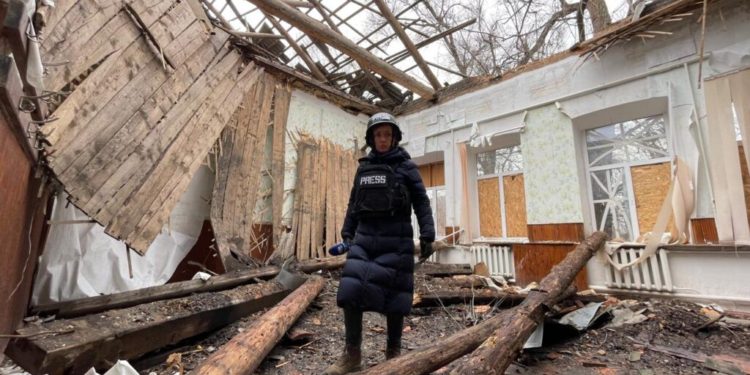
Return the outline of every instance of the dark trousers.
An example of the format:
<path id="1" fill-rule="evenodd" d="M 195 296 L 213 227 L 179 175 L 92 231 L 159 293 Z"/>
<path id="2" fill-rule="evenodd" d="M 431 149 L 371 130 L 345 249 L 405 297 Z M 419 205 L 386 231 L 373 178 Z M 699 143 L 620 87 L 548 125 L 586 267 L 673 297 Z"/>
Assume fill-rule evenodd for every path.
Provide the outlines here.
<path id="1" fill-rule="evenodd" d="M 363 312 L 357 309 L 345 308 L 344 311 L 346 346 L 360 347 L 362 340 L 362 330 Z M 404 316 L 399 314 L 386 314 L 387 326 L 387 346 L 390 348 L 400 348 L 402 332 L 403 328 Z"/>

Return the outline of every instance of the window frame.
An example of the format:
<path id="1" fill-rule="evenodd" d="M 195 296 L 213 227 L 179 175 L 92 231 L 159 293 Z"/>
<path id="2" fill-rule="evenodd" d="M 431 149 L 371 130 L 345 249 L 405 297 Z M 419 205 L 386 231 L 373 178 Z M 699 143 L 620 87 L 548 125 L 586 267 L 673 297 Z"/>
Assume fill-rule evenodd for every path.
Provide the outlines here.
<path id="1" fill-rule="evenodd" d="M 641 229 L 639 225 L 631 168 L 648 165 L 660 164 L 666 162 L 671 164 L 673 157 L 672 136 L 669 124 L 669 118 L 667 113 L 662 113 L 631 118 L 582 130 L 581 134 L 583 147 L 584 175 L 586 179 L 586 187 L 588 198 L 588 206 L 592 223 L 593 231 L 601 231 L 600 226 L 607 222 L 604 219 L 601 225 L 597 222 L 596 211 L 596 204 L 604 201 L 600 199 L 594 199 L 592 182 L 592 173 L 612 169 L 622 169 L 625 188 L 628 201 L 628 208 L 630 212 L 629 222 L 633 232 L 632 238 L 627 241 L 634 241 L 641 236 Z M 629 121 L 633 121 L 657 116 L 662 118 L 662 122 L 664 127 L 664 137 L 666 144 L 666 156 L 646 160 L 619 162 L 611 164 L 592 166 L 589 157 L 589 148 L 587 140 L 587 132 L 593 130 L 623 123 Z M 607 145 L 596 145 L 592 149 L 603 148 L 609 146 Z M 661 138 L 656 136 L 642 138 L 647 140 Z"/>
<path id="2" fill-rule="evenodd" d="M 521 168 L 517 170 L 488 174 L 479 175 L 479 171 L 477 167 L 476 181 L 494 178 L 498 179 L 499 198 L 501 218 L 501 226 L 502 234 L 501 239 L 518 238 L 527 238 L 529 237 L 508 237 L 506 208 L 505 207 L 505 194 L 503 184 L 503 178 L 506 176 L 524 175 L 524 161 L 520 143 L 497 148 L 481 152 L 496 152 L 501 149 L 518 148 L 518 151 L 521 156 Z M 481 223 L 479 219 L 479 212 L 478 209 L 475 213 L 476 219 L 479 224 L 479 233 L 481 233 Z M 479 207 L 479 203 L 478 184 L 475 188 L 475 194 L 477 201 L 477 207 Z M 475 165 L 479 163 L 479 152 L 475 156 Z"/>

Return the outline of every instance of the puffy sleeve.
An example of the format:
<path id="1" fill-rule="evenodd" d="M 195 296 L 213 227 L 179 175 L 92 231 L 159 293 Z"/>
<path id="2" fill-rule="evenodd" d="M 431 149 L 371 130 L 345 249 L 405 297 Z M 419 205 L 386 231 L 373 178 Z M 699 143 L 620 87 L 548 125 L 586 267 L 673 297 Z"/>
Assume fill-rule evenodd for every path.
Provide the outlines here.
<path id="1" fill-rule="evenodd" d="M 354 237 L 359 223 L 352 213 L 352 206 L 354 202 L 355 184 L 353 180 L 345 217 L 343 225 L 341 232 L 342 239 L 346 238 L 353 239 Z"/>
<path id="2" fill-rule="evenodd" d="M 405 175 L 414 211 L 419 225 L 420 241 L 431 242 L 435 241 L 435 227 L 429 200 L 424 184 L 419 173 L 417 165 L 412 160 L 408 160 L 403 163 Z"/>

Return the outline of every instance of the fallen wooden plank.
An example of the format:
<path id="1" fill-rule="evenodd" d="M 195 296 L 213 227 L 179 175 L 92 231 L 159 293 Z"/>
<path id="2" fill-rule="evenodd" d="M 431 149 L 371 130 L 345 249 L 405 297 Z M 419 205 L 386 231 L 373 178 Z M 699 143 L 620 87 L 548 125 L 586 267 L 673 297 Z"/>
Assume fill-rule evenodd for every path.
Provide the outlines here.
<path id="1" fill-rule="evenodd" d="M 69 318 L 113 309 L 133 306 L 154 301 L 181 297 L 195 293 L 209 292 L 227 289 L 252 282 L 257 279 L 268 279 L 278 274 L 280 268 L 276 266 L 266 266 L 259 268 L 233 271 L 222 275 L 211 277 L 208 281 L 196 280 L 191 280 L 173 283 L 114 294 L 91 297 L 74 300 L 35 306 L 31 306 L 30 313 L 34 315 L 54 315 L 58 318 Z M 338 257 L 334 258 L 305 260 L 294 264 L 294 268 L 300 272 L 311 273 L 323 270 L 332 270 L 343 267 L 346 257 Z"/>
<path id="2" fill-rule="evenodd" d="M 537 310 L 542 311 L 541 318 L 547 305 L 551 306 L 564 296 L 577 272 L 593 254 L 604 241 L 606 237 L 605 233 L 597 232 L 566 257 L 541 283 L 540 290 L 532 292 L 520 306 L 503 312 L 475 326 L 465 329 L 435 343 L 411 352 L 368 369 L 361 373 L 372 374 L 422 374 L 434 371 L 475 349 L 498 330 L 510 325 L 519 329 L 518 325 L 532 319 L 527 316 L 519 316 L 519 313 L 532 314 L 536 318 Z M 515 340 L 512 348 L 509 343 L 502 343 L 511 353 L 506 357 L 489 359 L 482 357 L 484 363 L 471 362 L 471 366 L 458 369 L 459 373 L 466 371 L 473 373 L 504 373 L 505 367 L 497 366 L 495 362 L 504 362 L 518 354 L 521 346 L 515 347 Z M 526 335 L 530 324 L 524 324 L 523 331 L 515 331 L 516 336 Z M 564 269 L 568 272 L 561 276 L 560 271 Z M 499 343 L 496 339 L 489 344 Z M 522 345 L 525 340 L 520 340 Z M 533 308 L 529 309 L 530 304 Z"/>
<path id="3" fill-rule="evenodd" d="M 454 304 L 464 304 L 485 305 L 498 303 L 498 307 L 509 307 L 518 305 L 526 299 L 526 294 L 507 293 L 490 289 L 478 289 L 472 290 L 468 289 L 459 291 L 451 290 L 446 291 L 440 290 L 416 293 L 413 300 L 413 307 L 429 307 Z"/>
<path id="4" fill-rule="evenodd" d="M 509 318 L 508 324 L 501 326 L 489 337 L 482 344 L 470 357 L 468 361 L 451 373 L 453 374 L 472 374 L 476 373 L 497 374 L 504 374 L 507 368 L 517 356 L 528 338 L 542 321 L 545 313 L 560 297 L 573 281 L 577 274 L 594 254 L 606 241 L 606 234 L 602 232 L 596 232 L 580 244 L 561 261 L 550 272 L 540 283 L 539 290 L 531 291 L 523 304 L 508 314 Z"/>
<path id="5" fill-rule="evenodd" d="M 325 285 L 325 278 L 315 277 L 308 280 L 301 286 L 241 333 L 235 336 L 226 344 L 204 361 L 191 372 L 194 374 L 252 374 L 272 349 L 321 291 Z"/>
<path id="6" fill-rule="evenodd" d="M 189 280 L 112 294 L 34 306 L 30 310 L 31 315 L 54 315 L 58 318 L 69 318 L 113 309 L 122 308 L 155 301 L 181 297 L 196 293 L 201 293 L 221 290 L 252 282 L 256 279 L 268 279 L 278 274 L 280 268 L 273 265 L 256 269 L 236 271 L 212 277 L 206 281 L 200 280 Z"/>
<path id="7" fill-rule="evenodd" d="M 415 272 L 417 273 L 440 277 L 441 276 L 466 275 L 474 274 L 472 268 L 469 264 L 450 264 L 428 263 L 424 263 L 415 267 Z"/>
<path id="8" fill-rule="evenodd" d="M 272 163 L 271 167 L 272 189 L 272 209 L 273 231 L 273 242 L 274 246 L 278 245 L 281 234 L 283 229 L 282 222 L 284 196 L 285 158 L 285 147 L 287 123 L 291 96 L 291 90 L 288 84 L 284 84 L 278 83 L 275 91 L 274 104 L 274 116 L 272 142 Z"/>
<path id="9" fill-rule="evenodd" d="M 276 281 L 242 286 L 226 291 L 197 294 L 187 297 L 162 301 L 70 319 L 56 320 L 36 326 L 29 325 L 16 332 L 27 337 L 14 339 L 9 343 L 6 354 L 27 371 L 34 373 L 63 374 L 83 374 L 92 366 L 99 368 L 107 367 L 117 359 L 131 359 L 187 338 L 222 327 L 240 318 L 274 305 L 291 292 Z M 69 333 L 52 336 L 37 335 L 49 331 Z"/>

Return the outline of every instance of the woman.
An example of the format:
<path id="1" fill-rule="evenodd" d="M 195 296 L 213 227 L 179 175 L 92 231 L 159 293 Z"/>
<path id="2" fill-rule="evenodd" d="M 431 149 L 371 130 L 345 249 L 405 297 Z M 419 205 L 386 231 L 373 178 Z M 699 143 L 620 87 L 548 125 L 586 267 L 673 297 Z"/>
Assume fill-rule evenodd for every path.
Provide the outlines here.
<path id="1" fill-rule="evenodd" d="M 417 167 L 405 150 L 398 146 L 402 134 L 393 116 L 387 113 L 377 113 L 369 119 L 366 132 L 366 143 L 372 150 L 367 156 L 361 159 L 352 190 L 342 231 L 343 243 L 335 245 L 328 251 L 335 255 L 348 251 L 347 260 L 343 270 L 336 301 L 344 311 L 346 347 L 341 358 L 326 370 L 325 374 L 343 374 L 361 369 L 362 316 L 364 311 L 374 311 L 386 315 L 388 336 L 386 351 L 386 360 L 398 356 L 400 352 L 404 316 L 410 312 L 413 298 L 414 245 L 411 218 L 412 206 L 418 220 L 420 232 L 420 257 L 425 260 L 432 252 L 432 243 L 435 237 L 434 224 L 429 200 Z"/>

